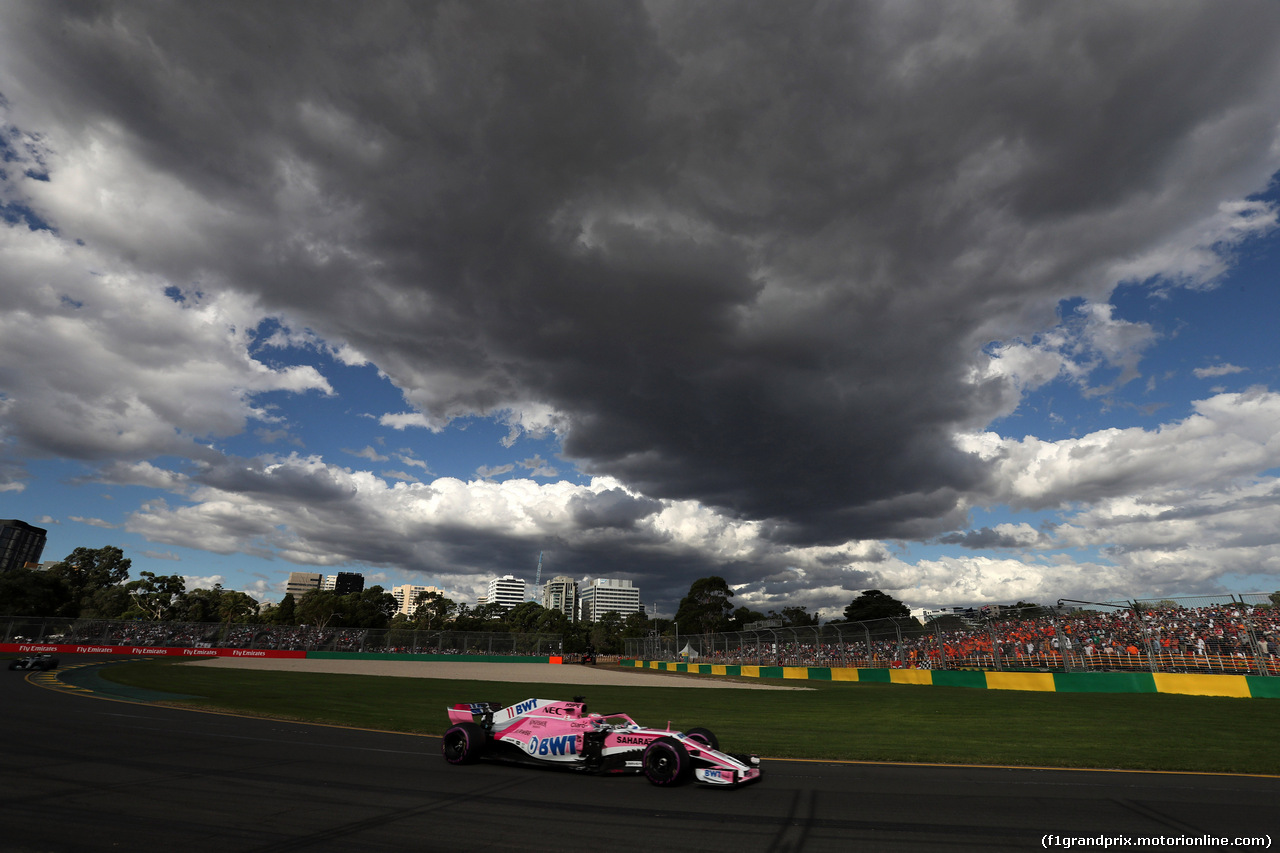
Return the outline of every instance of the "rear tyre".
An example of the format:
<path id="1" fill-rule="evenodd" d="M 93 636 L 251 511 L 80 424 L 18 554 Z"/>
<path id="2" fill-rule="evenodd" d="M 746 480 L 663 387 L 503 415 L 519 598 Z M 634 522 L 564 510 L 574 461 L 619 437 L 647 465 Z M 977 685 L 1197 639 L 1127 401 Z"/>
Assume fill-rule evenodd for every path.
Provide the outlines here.
<path id="1" fill-rule="evenodd" d="M 711 749 L 716 750 L 720 749 L 718 739 L 713 732 L 705 728 L 693 728 L 684 733 L 689 738 L 699 741 Z"/>
<path id="2" fill-rule="evenodd" d="M 692 762 L 684 745 L 674 738 L 664 737 L 650 743 L 643 754 L 643 764 L 645 775 L 652 784 L 660 786 L 672 786 L 680 783 L 688 776 L 692 769 Z"/>
<path id="3" fill-rule="evenodd" d="M 483 728 L 474 723 L 459 723 L 447 730 L 442 739 L 441 751 L 444 758 L 450 764 L 459 765 L 473 763 L 481 757 L 486 747 L 487 735 Z"/>
<path id="4" fill-rule="evenodd" d="M 13 660 L 9 663 L 8 670 L 17 670 L 19 667 L 19 660 Z"/>

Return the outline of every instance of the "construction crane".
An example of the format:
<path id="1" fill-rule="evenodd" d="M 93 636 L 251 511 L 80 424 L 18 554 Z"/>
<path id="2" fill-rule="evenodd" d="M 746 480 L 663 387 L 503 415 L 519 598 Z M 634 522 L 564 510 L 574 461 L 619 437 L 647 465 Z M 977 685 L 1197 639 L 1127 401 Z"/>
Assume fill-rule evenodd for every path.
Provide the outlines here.
<path id="1" fill-rule="evenodd" d="M 539 596 L 541 570 L 542 568 L 543 552 L 540 551 L 537 564 L 534 587 L 534 600 L 537 600 Z"/>

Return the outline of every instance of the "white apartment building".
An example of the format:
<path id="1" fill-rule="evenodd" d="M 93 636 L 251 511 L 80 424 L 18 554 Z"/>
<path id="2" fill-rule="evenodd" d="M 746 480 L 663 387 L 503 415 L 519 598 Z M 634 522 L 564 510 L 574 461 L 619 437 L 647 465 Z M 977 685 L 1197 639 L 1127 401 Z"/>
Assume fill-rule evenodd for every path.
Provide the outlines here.
<path id="1" fill-rule="evenodd" d="M 544 608 L 561 612 L 573 619 L 577 619 L 579 608 L 579 596 L 577 583 L 569 576 L 557 576 L 543 585 L 541 604 Z"/>
<path id="2" fill-rule="evenodd" d="M 432 592 L 445 595 L 438 587 L 406 584 L 393 587 L 391 592 L 397 603 L 397 612 L 411 618 L 416 613 L 418 597 L 423 593 Z"/>
<path id="3" fill-rule="evenodd" d="M 524 602 L 525 598 L 525 581 L 509 575 L 489 580 L 487 591 L 486 602 L 499 604 L 508 610 Z"/>
<path id="4" fill-rule="evenodd" d="M 582 619 L 595 622 L 603 614 L 611 611 L 619 613 L 622 617 L 642 611 L 639 589 L 629 580 L 598 578 L 589 581 L 580 591 Z"/>

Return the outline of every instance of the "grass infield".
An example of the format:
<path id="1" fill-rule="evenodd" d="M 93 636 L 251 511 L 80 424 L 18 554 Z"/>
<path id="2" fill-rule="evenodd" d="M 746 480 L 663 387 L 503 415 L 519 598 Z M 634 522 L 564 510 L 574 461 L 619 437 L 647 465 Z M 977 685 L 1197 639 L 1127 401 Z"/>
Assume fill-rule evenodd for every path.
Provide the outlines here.
<path id="1" fill-rule="evenodd" d="M 1280 701 L 1154 694 L 1039 693 L 893 684 L 805 682 L 806 691 L 769 691 L 561 685 L 215 669 L 151 661 L 110 666 L 101 672 L 108 680 L 129 686 L 196 697 L 167 704 L 274 718 L 435 735 L 447 729 L 446 707 L 458 702 L 495 701 L 509 704 L 529 697 L 563 699 L 585 694 L 590 712 L 626 712 L 643 725 L 712 728 L 728 752 L 754 752 L 764 757 L 1274 774 L 1280 773 L 1280 740 L 1275 737 Z"/>

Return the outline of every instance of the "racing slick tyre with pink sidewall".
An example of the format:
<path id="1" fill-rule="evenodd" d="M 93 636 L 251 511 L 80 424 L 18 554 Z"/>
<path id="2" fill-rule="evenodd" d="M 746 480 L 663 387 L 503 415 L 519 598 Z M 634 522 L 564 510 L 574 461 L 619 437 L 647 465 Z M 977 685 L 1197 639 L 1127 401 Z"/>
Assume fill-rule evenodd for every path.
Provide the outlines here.
<path id="1" fill-rule="evenodd" d="M 708 729 L 699 727 L 688 730 L 684 733 L 688 738 L 696 740 L 704 744 L 711 749 L 718 750 L 719 746 L 718 738 Z"/>
<path id="2" fill-rule="evenodd" d="M 441 752 L 447 762 L 455 765 L 468 764 L 477 761 L 483 753 L 487 744 L 487 735 L 483 728 L 476 723 L 464 723 L 455 724 L 447 730 L 442 739 Z"/>
<path id="3" fill-rule="evenodd" d="M 664 737 L 653 741 L 646 747 L 643 757 L 643 768 L 646 776 L 652 784 L 662 786 L 676 785 L 683 781 L 692 772 L 692 762 L 684 745 L 674 738 Z"/>

